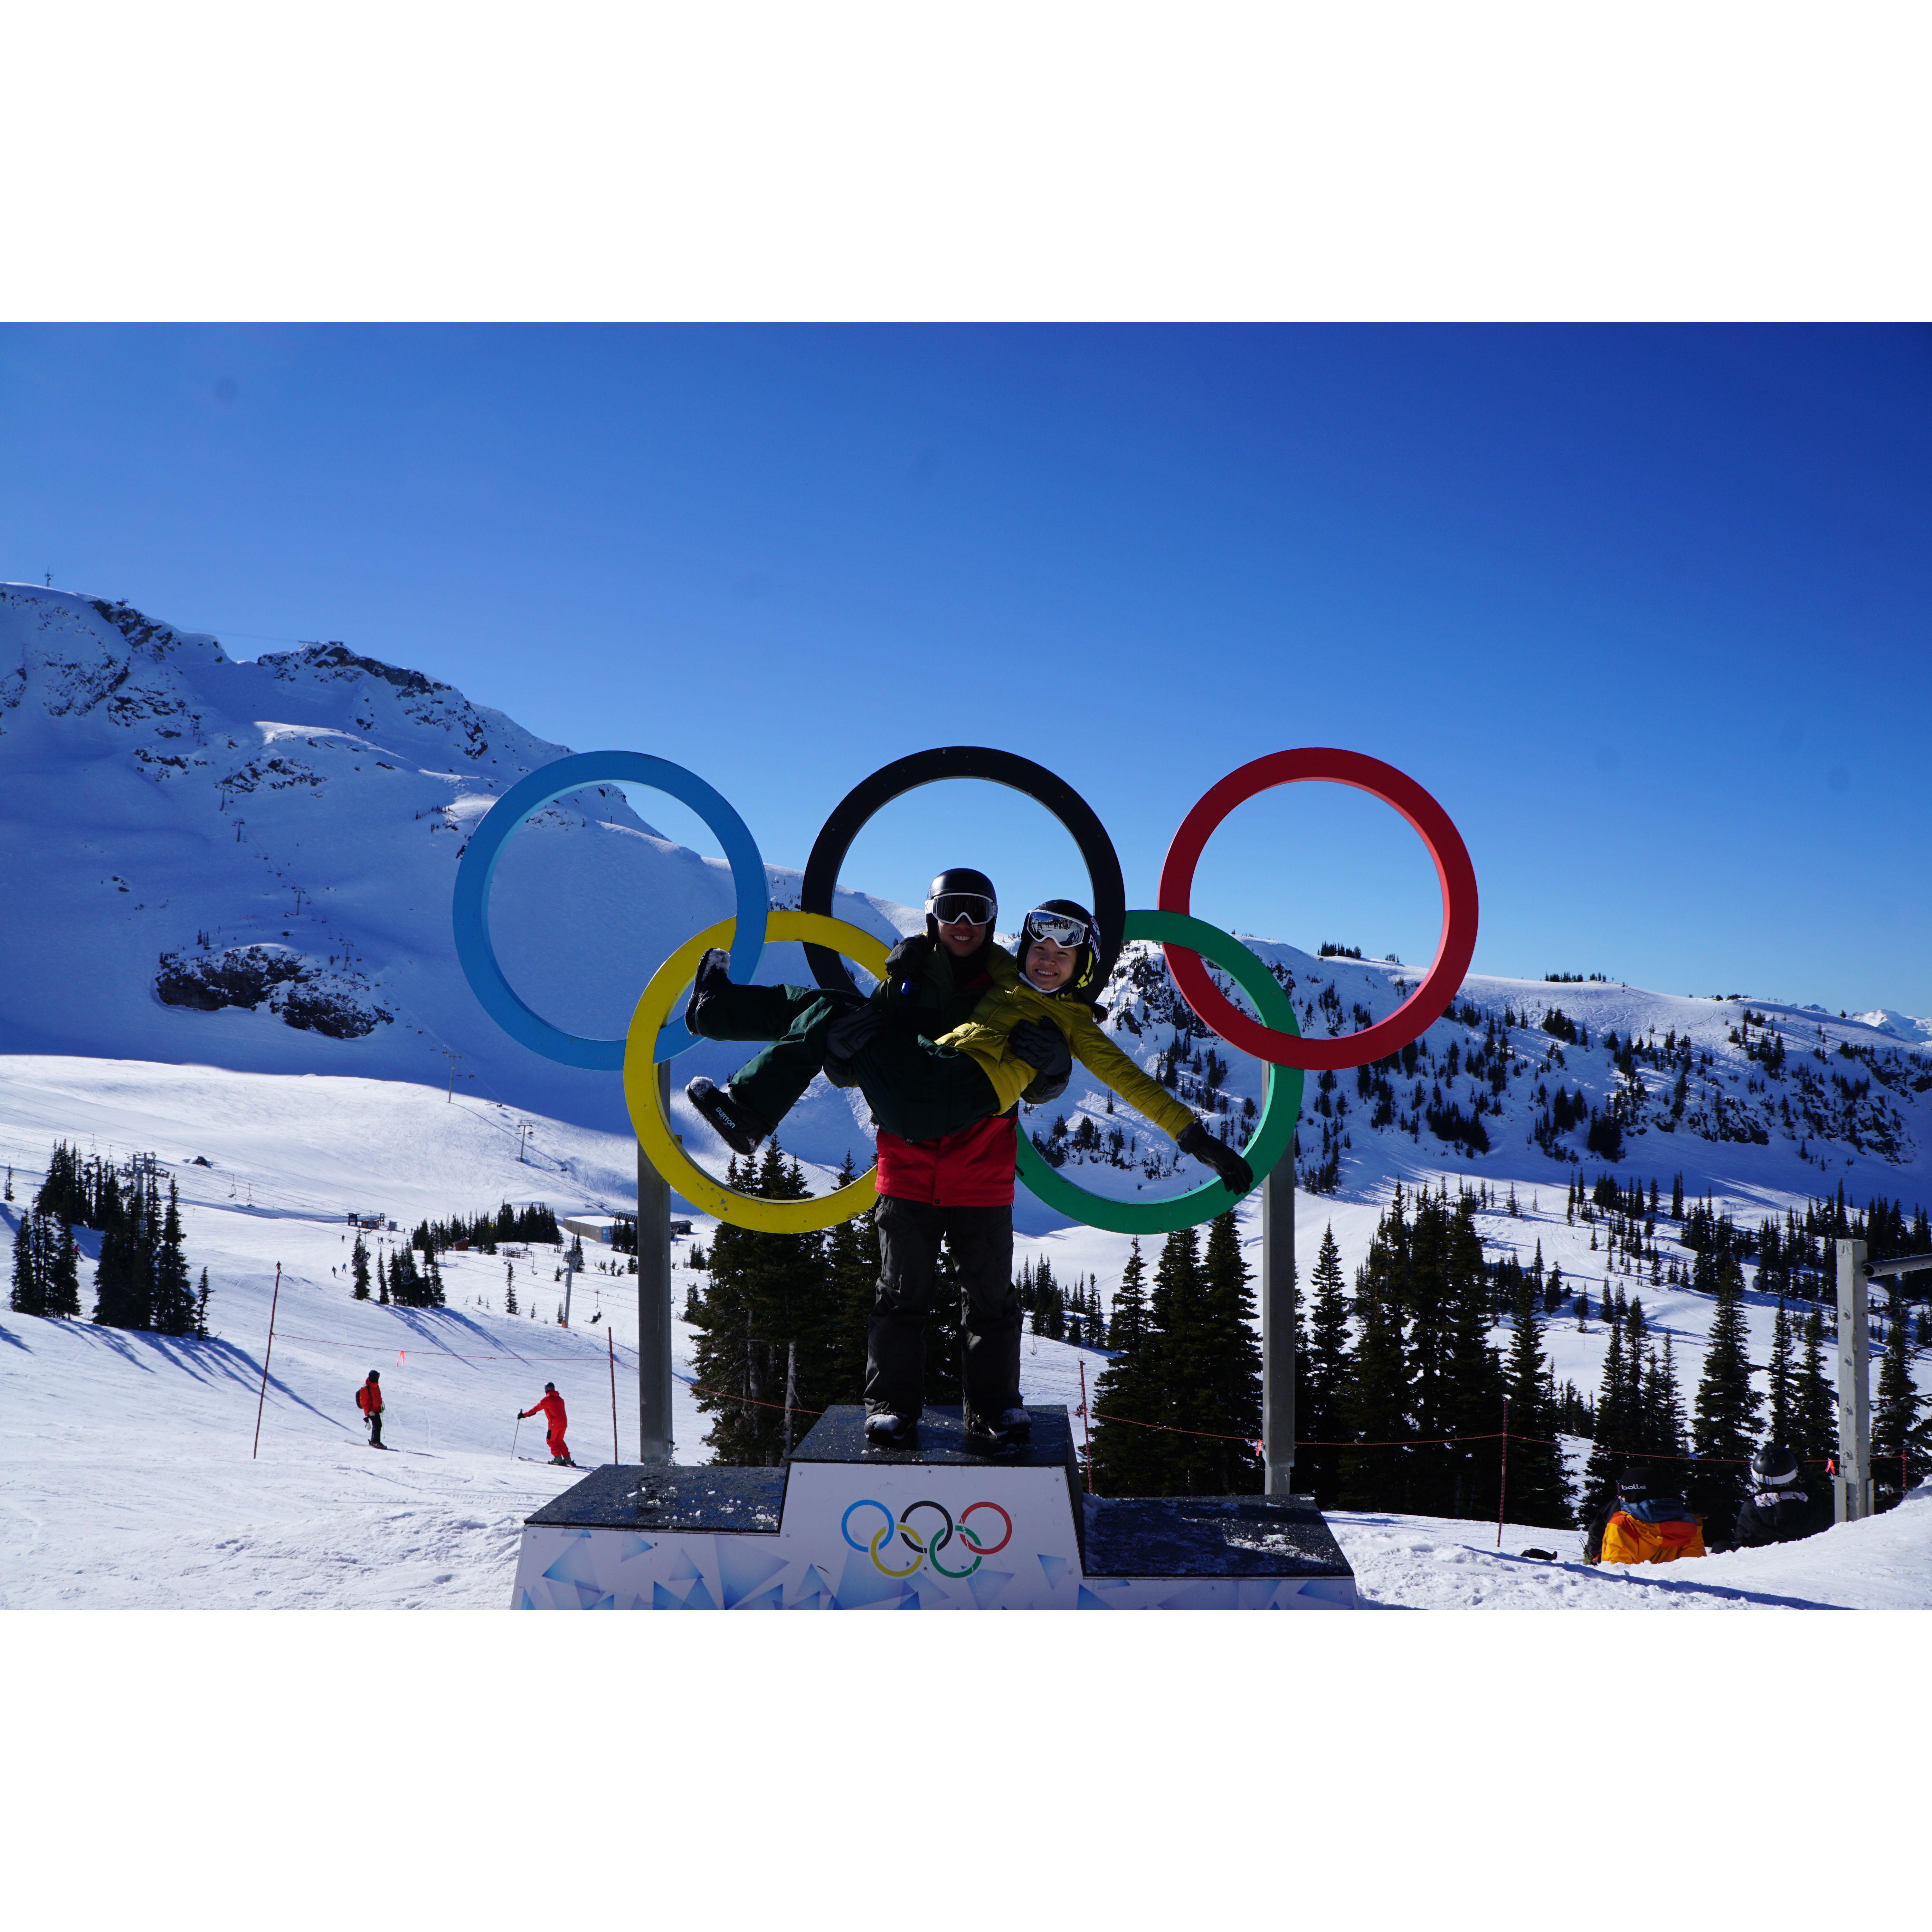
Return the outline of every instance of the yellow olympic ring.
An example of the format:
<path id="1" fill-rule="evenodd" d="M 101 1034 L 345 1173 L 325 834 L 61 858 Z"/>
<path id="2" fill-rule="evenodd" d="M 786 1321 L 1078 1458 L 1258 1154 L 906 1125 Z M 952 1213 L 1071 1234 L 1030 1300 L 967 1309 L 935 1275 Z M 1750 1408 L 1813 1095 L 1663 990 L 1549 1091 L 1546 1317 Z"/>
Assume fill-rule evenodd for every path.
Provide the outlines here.
<path id="1" fill-rule="evenodd" d="M 660 1028 L 706 950 L 730 947 L 736 920 L 728 917 L 697 934 L 668 958 L 647 983 L 634 1009 L 626 1040 L 622 1076 L 627 1106 L 640 1148 L 665 1182 L 700 1210 L 735 1226 L 778 1234 L 805 1232 L 835 1225 L 870 1209 L 876 1199 L 875 1168 L 824 1197 L 782 1201 L 742 1194 L 721 1183 L 690 1159 L 674 1135 L 662 1102 L 653 1058 Z M 880 940 L 849 923 L 826 915 L 776 910 L 766 918 L 766 941 L 808 940 L 839 952 L 880 980 L 886 976 L 886 948 Z"/>
<path id="2" fill-rule="evenodd" d="M 869 1550 L 872 1560 L 882 1574 L 890 1578 L 902 1579 L 914 1574 L 926 1558 L 923 1547 L 920 1546 L 911 1563 L 903 1569 L 894 1570 L 880 1560 L 880 1545 L 891 1534 L 894 1526 L 890 1522 L 874 1535 Z"/>

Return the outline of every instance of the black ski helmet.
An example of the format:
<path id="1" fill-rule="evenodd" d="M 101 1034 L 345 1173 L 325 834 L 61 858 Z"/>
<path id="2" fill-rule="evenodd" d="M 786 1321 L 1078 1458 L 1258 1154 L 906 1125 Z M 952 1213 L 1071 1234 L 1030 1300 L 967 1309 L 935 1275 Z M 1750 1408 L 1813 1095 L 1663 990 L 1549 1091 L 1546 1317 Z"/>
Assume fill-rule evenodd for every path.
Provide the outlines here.
<path id="1" fill-rule="evenodd" d="M 1759 1448 L 1753 1455 L 1750 1466 L 1754 1479 L 1766 1486 L 1776 1486 L 1794 1483 L 1798 1478 L 1799 1472 L 1798 1461 L 1790 1450 L 1780 1445 L 1768 1444 Z"/>
<path id="2" fill-rule="evenodd" d="M 1030 926 L 1036 913 L 1078 922 L 1084 928 L 1084 937 L 1078 949 L 1075 968 L 1064 990 L 1091 999 L 1099 990 L 1095 985 L 1097 971 L 1099 935 L 1093 914 L 1077 902 L 1064 898 L 1046 900 L 1032 909 L 1022 924 L 1017 957 L 1023 973 L 1034 938 Z"/>
<path id="3" fill-rule="evenodd" d="M 547 1382 L 544 1385 L 545 1393 L 554 1393 L 554 1383 Z"/>
<path id="4" fill-rule="evenodd" d="M 1653 1492 L 1654 1485 L 1650 1472 L 1640 1465 L 1631 1464 L 1625 1466 L 1617 1479 L 1619 1494 L 1632 1498 L 1641 1498 Z"/>
<path id="5" fill-rule="evenodd" d="M 943 896 L 954 894 L 976 895 L 987 901 L 987 917 L 983 922 L 990 928 L 997 916 L 998 902 L 993 884 L 986 874 L 974 868 L 953 867 L 944 870 L 932 880 L 926 903 L 926 927 L 928 937 L 937 938 L 938 920 L 934 909 Z"/>

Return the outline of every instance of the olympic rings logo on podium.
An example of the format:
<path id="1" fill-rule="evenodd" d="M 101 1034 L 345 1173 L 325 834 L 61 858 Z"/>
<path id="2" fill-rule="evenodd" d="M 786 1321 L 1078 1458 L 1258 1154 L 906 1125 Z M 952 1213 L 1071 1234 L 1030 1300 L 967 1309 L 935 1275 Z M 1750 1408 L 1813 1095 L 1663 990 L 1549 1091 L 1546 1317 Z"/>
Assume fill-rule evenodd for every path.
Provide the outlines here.
<path id="1" fill-rule="evenodd" d="M 874 1498 L 860 1498 L 848 1506 L 842 1516 L 842 1535 L 853 1550 L 867 1554 L 883 1575 L 898 1580 L 910 1576 L 927 1563 L 939 1574 L 956 1581 L 973 1575 L 984 1558 L 1004 1550 L 1012 1539 L 1012 1526 L 1010 1514 L 998 1503 L 981 1500 L 966 1507 L 956 1522 L 944 1504 L 922 1499 L 908 1505 L 896 1520 L 887 1506 Z M 986 1543 L 967 1520 L 980 1511 L 992 1511 L 1005 1526 L 998 1543 Z M 884 1520 L 867 1544 L 854 1537 L 850 1528 L 851 1517 L 862 1510 L 878 1510 Z M 896 1569 L 881 1558 L 881 1550 L 897 1529 L 899 1541 L 914 1552 L 911 1563 Z M 972 1549 L 972 1560 L 961 1569 L 948 1568 L 940 1557 L 956 1535 Z M 923 1536 L 910 1526 L 914 1516 L 923 1510 L 936 1513 L 943 1526 Z"/>
<path id="2" fill-rule="evenodd" d="M 732 978 L 751 981 L 767 941 L 801 940 L 814 980 L 828 989 L 853 986 L 841 956 L 882 977 L 886 950 L 878 939 L 832 915 L 838 869 L 860 831 L 887 803 L 916 788 L 947 779 L 975 778 L 1006 785 L 1047 808 L 1072 836 L 1089 875 L 1091 902 L 1102 941 L 1098 975 L 1103 981 L 1129 940 L 1158 943 L 1181 996 L 1204 1025 L 1268 1068 L 1265 1104 L 1244 1152 L 1258 1180 L 1292 1148 L 1305 1072 L 1352 1067 L 1400 1051 L 1448 1009 L 1472 958 L 1480 910 L 1474 871 L 1457 829 L 1436 799 L 1401 771 L 1365 754 L 1327 747 L 1281 751 L 1243 765 L 1210 788 L 1183 819 L 1162 862 L 1155 909 L 1129 909 L 1116 849 L 1093 808 L 1058 775 L 1017 754 L 990 748 L 951 746 L 914 754 L 874 772 L 836 806 L 812 847 L 797 912 L 772 909 L 761 855 L 737 812 L 701 778 L 665 760 L 621 749 L 572 754 L 525 776 L 499 800 L 479 824 L 459 863 L 452 908 L 458 960 L 481 1004 L 514 1039 L 564 1065 L 620 1072 L 640 1148 L 668 1183 L 697 1208 L 737 1226 L 784 1233 L 829 1226 L 866 1210 L 877 1199 L 873 1170 L 826 1196 L 786 1202 L 743 1195 L 716 1180 L 683 1152 L 666 1114 L 656 1069 L 696 1043 L 673 1010 L 706 949 L 728 947 Z M 1264 962 L 1231 935 L 1191 913 L 1194 872 L 1208 839 L 1234 808 L 1267 789 L 1307 781 L 1338 783 L 1364 790 L 1399 811 L 1424 840 L 1438 876 L 1444 915 L 1436 960 L 1420 982 L 1386 1018 L 1340 1039 L 1302 1039 L 1287 997 Z M 489 935 L 489 884 L 506 841 L 535 812 L 577 790 L 614 781 L 647 784 L 692 807 L 721 842 L 732 878 L 736 911 L 677 948 L 650 976 L 623 1038 L 596 1040 L 566 1034 L 532 1011 L 508 984 Z M 1166 1232 L 1214 1217 L 1235 1199 L 1217 1179 L 1174 1197 L 1127 1202 L 1095 1195 L 1065 1179 L 1021 1133 L 1016 1138 L 1018 1176 L 1047 1204 L 1097 1228 L 1133 1234 Z M 1208 970 L 1209 962 L 1225 971 L 1255 1004 L 1256 1018 L 1235 1006 Z"/>

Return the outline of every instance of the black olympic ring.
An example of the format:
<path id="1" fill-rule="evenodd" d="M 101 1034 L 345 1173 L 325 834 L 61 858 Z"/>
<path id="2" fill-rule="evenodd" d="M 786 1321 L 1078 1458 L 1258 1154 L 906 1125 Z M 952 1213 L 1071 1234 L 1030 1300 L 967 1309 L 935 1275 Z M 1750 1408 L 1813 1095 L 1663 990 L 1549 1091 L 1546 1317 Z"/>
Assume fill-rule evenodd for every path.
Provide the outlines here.
<path id="1" fill-rule="evenodd" d="M 934 1554 L 945 1549 L 954 1535 L 955 1525 L 951 1514 L 944 1504 L 931 1499 L 922 1499 L 910 1504 L 901 1512 L 898 1521 L 900 1538 L 908 1547 L 925 1554 Z M 935 1539 L 923 1546 L 906 1526 L 909 1519 L 919 1510 L 928 1508 L 938 1510 L 945 1522 L 945 1530 Z"/>
<path id="2" fill-rule="evenodd" d="M 1041 804 L 1057 818 L 1076 842 L 1089 875 L 1095 920 L 1102 942 L 1095 979 L 1104 985 L 1120 951 L 1126 910 L 1124 877 L 1114 845 L 1095 812 L 1071 786 L 1048 769 L 1015 754 L 992 748 L 950 746 L 910 754 L 881 767 L 854 788 L 832 810 L 817 838 L 804 870 L 800 902 L 802 910 L 831 916 L 839 871 L 859 831 L 885 806 L 909 790 L 947 778 L 980 779 L 1006 785 Z M 843 960 L 831 949 L 808 942 L 803 949 L 817 983 L 830 990 L 856 990 Z"/>

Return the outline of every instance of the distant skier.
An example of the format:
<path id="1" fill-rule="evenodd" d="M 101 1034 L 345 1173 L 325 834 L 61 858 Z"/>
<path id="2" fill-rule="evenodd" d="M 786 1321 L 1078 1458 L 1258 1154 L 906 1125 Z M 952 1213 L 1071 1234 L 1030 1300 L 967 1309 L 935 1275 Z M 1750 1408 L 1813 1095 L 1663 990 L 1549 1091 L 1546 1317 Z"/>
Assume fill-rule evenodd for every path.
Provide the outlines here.
<path id="1" fill-rule="evenodd" d="M 1767 1444 L 1756 1450 L 1751 1462 L 1754 1490 L 1740 1508 L 1732 1538 L 1736 1546 L 1760 1546 L 1799 1540 L 1818 1532 L 1826 1526 L 1823 1506 L 1808 1495 L 1800 1480 L 1799 1466 L 1794 1455 L 1780 1446 Z"/>
<path id="2" fill-rule="evenodd" d="M 1684 1558 L 1702 1558 L 1706 1553 L 1701 1522 L 1669 1487 L 1640 1466 L 1629 1466 L 1619 1474 L 1617 1496 L 1604 1507 L 1586 1532 L 1584 1558 L 1587 1563 L 1664 1563 Z"/>
<path id="3" fill-rule="evenodd" d="M 382 1439 L 382 1420 L 384 1404 L 380 1384 L 380 1372 L 370 1370 L 365 1382 L 356 1392 L 356 1400 L 369 1428 L 369 1446 L 379 1450 L 386 1448 Z"/>
<path id="4" fill-rule="evenodd" d="M 556 1390 L 554 1383 L 546 1382 L 544 1394 L 530 1410 L 518 1412 L 519 1421 L 541 1412 L 546 1417 L 548 1444 L 551 1453 L 552 1464 L 576 1468 L 566 1442 L 567 1418 L 564 1400 Z"/>

